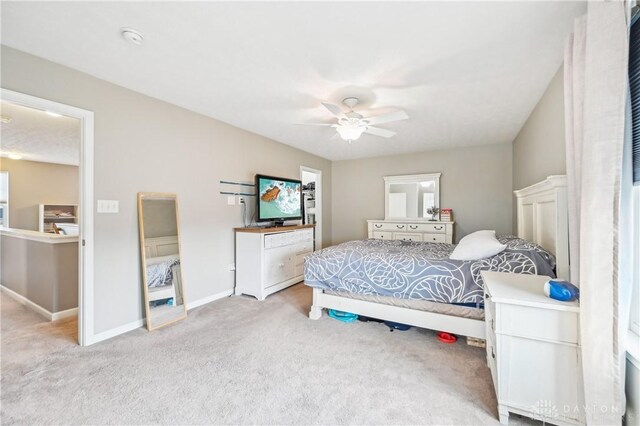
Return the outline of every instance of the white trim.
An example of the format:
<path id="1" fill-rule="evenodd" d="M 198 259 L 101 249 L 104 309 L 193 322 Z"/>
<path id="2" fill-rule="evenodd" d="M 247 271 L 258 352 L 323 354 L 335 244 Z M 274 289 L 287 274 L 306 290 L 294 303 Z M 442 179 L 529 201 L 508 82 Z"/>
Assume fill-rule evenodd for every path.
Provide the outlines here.
<path id="1" fill-rule="evenodd" d="M 187 303 L 187 310 L 190 310 L 223 298 L 231 296 L 233 293 L 233 288 L 225 291 Z"/>
<path id="2" fill-rule="evenodd" d="M 103 341 L 134 330 L 145 326 L 147 320 L 143 319 L 140 319 L 105 331 L 92 336 L 92 340 L 87 343 L 89 345 Z M 233 289 L 231 289 L 191 302 L 187 303 L 187 311 L 204 305 L 223 298 L 231 296 L 233 293 Z"/>
<path id="3" fill-rule="evenodd" d="M 636 368 L 640 369 L 640 336 L 629 329 L 627 332 L 626 353 L 626 357 Z"/>
<path id="4" fill-rule="evenodd" d="M 144 326 L 146 322 L 143 318 L 135 321 L 95 334 L 91 336 L 90 340 L 88 340 L 87 345 L 91 345 L 120 335 L 139 328 Z"/>
<path id="5" fill-rule="evenodd" d="M 78 312 L 78 308 L 73 308 L 53 313 L 18 293 L 0 284 L 0 291 L 1 291 L 16 301 L 37 313 L 49 321 L 54 321 L 70 317 L 76 316 Z"/>
<path id="6" fill-rule="evenodd" d="M 486 331 L 484 320 L 473 319 L 401 307 L 366 301 L 335 295 L 326 294 L 321 289 L 313 288 L 313 304 L 309 313 L 309 319 L 316 320 L 321 317 L 323 308 L 339 310 L 376 318 L 433 330 L 445 331 L 464 336 L 485 339 Z"/>
<path id="7" fill-rule="evenodd" d="M 79 193 L 80 215 L 79 258 L 78 266 L 79 270 L 78 297 L 79 304 L 78 333 L 78 340 L 80 345 L 85 346 L 95 342 L 94 331 L 94 221 L 93 213 L 94 187 L 94 113 L 87 110 L 13 91 L 0 88 L 0 98 L 5 101 L 41 110 L 54 112 L 63 115 L 79 119 L 81 124 L 80 162 L 79 168 L 80 174 Z"/>
<path id="8" fill-rule="evenodd" d="M 46 233 L 35 231 L 10 228 L 0 228 L 0 235 L 4 236 L 50 244 L 73 243 L 78 243 L 79 237 L 59 234 Z"/>
<path id="9" fill-rule="evenodd" d="M 52 313 L 51 317 L 51 321 L 55 321 L 67 318 L 73 317 L 77 317 L 79 311 L 77 307 L 58 312 Z"/>
<path id="10" fill-rule="evenodd" d="M 315 189 L 316 207 L 316 211 L 315 215 L 316 219 L 315 236 L 315 251 L 322 249 L 323 245 L 322 235 L 323 223 L 323 217 L 322 213 L 324 206 L 324 202 L 322 188 L 322 171 L 320 170 L 304 166 L 300 166 L 300 177 L 302 181 L 302 171 L 316 174 L 317 176 Z M 318 204 L 321 205 L 319 209 L 317 208 Z"/>
<path id="11" fill-rule="evenodd" d="M 442 173 L 429 173 L 427 174 L 401 175 L 387 176 L 383 177 L 385 184 L 385 220 L 388 221 L 402 220 L 408 218 L 394 218 L 389 216 L 389 203 L 390 185 L 393 183 L 415 183 L 423 181 L 432 180 L 436 182 L 436 190 L 434 193 L 434 202 L 435 206 L 440 207 L 440 202 L 439 198 L 440 192 L 439 181 Z M 409 218 L 408 220 L 415 222 L 431 222 L 428 218 L 417 217 L 419 218 Z"/>

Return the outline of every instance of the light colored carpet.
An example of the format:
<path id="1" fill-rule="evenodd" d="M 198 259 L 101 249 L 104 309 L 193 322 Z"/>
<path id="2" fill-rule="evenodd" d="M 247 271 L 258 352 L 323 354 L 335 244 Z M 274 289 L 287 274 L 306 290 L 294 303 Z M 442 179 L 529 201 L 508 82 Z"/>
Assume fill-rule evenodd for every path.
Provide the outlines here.
<path id="1" fill-rule="evenodd" d="M 7 297 L 2 297 L 1 424 L 414 424 L 497 424 L 496 401 L 483 349 L 467 346 L 463 339 L 452 345 L 439 344 L 433 331 L 418 329 L 391 333 L 384 325 L 373 323 L 345 324 L 325 316 L 319 321 L 311 321 L 306 317 L 311 299 L 311 291 L 301 284 L 266 298 L 263 302 L 244 296 L 224 299 L 190 311 L 187 320 L 153 332 L 141 329 L 83 349 L 75 344 L 76 324 L 74 319 L 49 323 Z M 513 418 L 517 424 L 525 419 Z"/>

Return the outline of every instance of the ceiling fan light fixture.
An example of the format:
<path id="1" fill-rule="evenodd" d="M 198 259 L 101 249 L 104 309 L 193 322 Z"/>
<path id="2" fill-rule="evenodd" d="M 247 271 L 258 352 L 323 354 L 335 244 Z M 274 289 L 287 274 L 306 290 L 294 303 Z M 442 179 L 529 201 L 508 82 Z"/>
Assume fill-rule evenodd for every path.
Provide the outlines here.
<path id="1" fill-rule="evenodd" d="M 353 125 L 344 125 L 342 126 L 338 126 L 336 129 L 342 139 L 349 142 L 359 139 L 362 134 L 367 128 L 363 126 Z"/>

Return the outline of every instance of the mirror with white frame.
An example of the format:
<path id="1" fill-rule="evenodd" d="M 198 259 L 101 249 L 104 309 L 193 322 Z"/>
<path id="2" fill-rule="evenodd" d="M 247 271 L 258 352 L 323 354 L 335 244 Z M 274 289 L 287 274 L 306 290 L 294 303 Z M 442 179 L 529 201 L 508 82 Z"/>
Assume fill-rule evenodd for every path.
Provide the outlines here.
<path id="1" fill-rule="evenodd" d="M 149 330 L 164 326 L 187 317 L 185 304 L 181 270 L 177 200 L 175 194 L 157 193 L 138 193 L 138 205 L 141 257 L 143 274 L 143 289 L 145 300 L 146 323 Z"/>
<path id="2" fill-rule="evenodd" d="M 439 207 L 439 185 L 440 173 L 432 173 L 428 174 L 407 175 L 395 176 L 385 176 L 385 220 L 409 220 L 426 221 L 433 220 L 433 216 L 427 211 L 433 207 Z"/>

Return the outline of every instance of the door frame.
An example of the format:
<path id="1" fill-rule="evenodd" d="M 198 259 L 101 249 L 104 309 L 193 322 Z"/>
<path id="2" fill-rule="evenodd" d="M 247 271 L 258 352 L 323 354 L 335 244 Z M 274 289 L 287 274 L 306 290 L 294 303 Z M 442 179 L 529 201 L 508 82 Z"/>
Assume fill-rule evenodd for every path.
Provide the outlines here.
<path id="1" fill-rule="evenodd" d="M 309 172 L 317 175 L 315 194 L 316 200 L 316 218 L 315 241 L 315 250 L 319 250 L 322 249 L 322 229 L 323 221 L 322 212 L 323 208 L 322 185 L 322 171 L 317 169 L 312 168 L 305 166 L 300 166 L 300 179 L 302 180 L 303 171 Z M 317 207 L 318 203 L 320 206 L 319 210 Z"/>
<path id="2" fill-rule="evenodd" d="M 78 244 L 79 259 L 78 266 L 78 341 L 81 346 L 86 346 L 94 343 L 94 218 L 93 213 L 94 193 L 94 113 L 91 111 L 52 101 L 2 88 L 0 88 L 0 99 L 12 103 L 27 107 L 56 113 L 78 119 L 81 125 L 81 132 L 79 174 L 80 179 L 79 186 L 80 232 Z"/>

